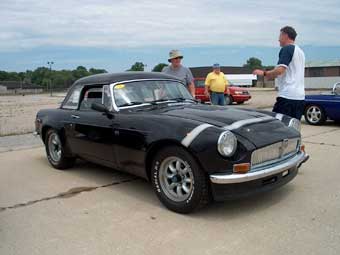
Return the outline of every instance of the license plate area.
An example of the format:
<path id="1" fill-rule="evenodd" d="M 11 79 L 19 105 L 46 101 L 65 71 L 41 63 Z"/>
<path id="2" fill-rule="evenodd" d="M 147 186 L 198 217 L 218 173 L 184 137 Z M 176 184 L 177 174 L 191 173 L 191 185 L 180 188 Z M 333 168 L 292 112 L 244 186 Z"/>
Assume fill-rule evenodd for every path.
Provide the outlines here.
<path id="1" fill-rule="evenodd" d="M 273 176 L 275 177 L 271 177 L 262 181 L 262 184 L 263 186 L 271 184 L 276 182 L 278 178 L 276 177 L 278 176 Z"/>

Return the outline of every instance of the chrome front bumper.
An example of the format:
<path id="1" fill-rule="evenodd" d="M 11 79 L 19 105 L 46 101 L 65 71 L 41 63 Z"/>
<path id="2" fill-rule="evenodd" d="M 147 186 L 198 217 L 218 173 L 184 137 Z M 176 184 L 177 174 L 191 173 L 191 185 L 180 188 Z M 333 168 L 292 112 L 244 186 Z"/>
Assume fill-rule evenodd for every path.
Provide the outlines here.
<path id="1" fill-rule="evenodd" d="M 301 151 L 293 157 L 281 162 L 271 165 L 265 167 L 256 171 L 243 174 L 235 174 L 237 173 L 229 174 L 216 174 L 210 175 L 210 182 L 217 184 L 229 184 L 242 183 L 262 178 L 280 173 L 293 168 L 298 168 L 305 162 L 309 159 L 309 155 Z"/>

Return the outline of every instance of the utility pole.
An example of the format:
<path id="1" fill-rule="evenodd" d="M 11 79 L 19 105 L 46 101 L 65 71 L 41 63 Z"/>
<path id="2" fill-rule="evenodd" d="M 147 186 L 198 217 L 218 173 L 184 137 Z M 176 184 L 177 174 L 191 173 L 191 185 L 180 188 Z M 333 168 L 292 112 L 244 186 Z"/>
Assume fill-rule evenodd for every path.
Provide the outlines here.
<path id="1" fill-rule="evenodd" d="M 55 63 L 52 61 L 47 62 L 48 66 L 49 64 L 50 76 L 51 74 L 50 81 L 50 95 L 52 98 L 52 65 Z"/>

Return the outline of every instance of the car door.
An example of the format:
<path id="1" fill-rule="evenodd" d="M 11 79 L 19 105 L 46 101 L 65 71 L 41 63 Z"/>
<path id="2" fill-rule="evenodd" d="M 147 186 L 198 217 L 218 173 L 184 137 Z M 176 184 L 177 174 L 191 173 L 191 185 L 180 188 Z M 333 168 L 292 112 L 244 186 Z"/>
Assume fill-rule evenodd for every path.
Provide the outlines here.
<path id="1" fill-rule="evenodd" d="M 80 103 L 78 108 L 70 113 L 70 121 L 71 131 L 69 131 L 69 142 L 70 146 L 75 153 L 81 157 L 90 161 L 112 167 L 116 167 L 117 163 L 115 155 L 115 141 L 113 129 L 114 121 L 114 115 L 96 111 L 91 108 L 92 103 L 102 103 L 102 97 L 90 97 L 91 92 L 93 94 L 101 95 L 102 91 L 92 91 L 97 88 L 85 88 L 80 97 Z"/>
<path id="2" fill-rule="evenodd" d="M 327 102 L 324 102 L 325 106 L 326 113 L 329 118 L 335 120 L 340 120 L 340 95 L 334 93 L 334 94 L 327 96 Z"/>

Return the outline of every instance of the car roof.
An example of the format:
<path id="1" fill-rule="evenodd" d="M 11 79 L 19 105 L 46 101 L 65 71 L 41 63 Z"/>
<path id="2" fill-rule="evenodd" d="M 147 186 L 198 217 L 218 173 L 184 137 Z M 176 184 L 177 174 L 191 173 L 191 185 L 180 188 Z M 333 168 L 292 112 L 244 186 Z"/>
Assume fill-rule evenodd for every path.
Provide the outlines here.
<path id="1" fill-rule="evenodd" d="M 173 76 L 158 72 L 133 72 L 127 71 L 129 72 L 97 74 L 85 77 L 78 80 L 72 85 L 74 86 L 78 85 L 105 84 L 109 84 L 119 82 L 131 80 L 146 79 L 174 79 L 180 81 L 179 79 L 174 76 Z"/>

